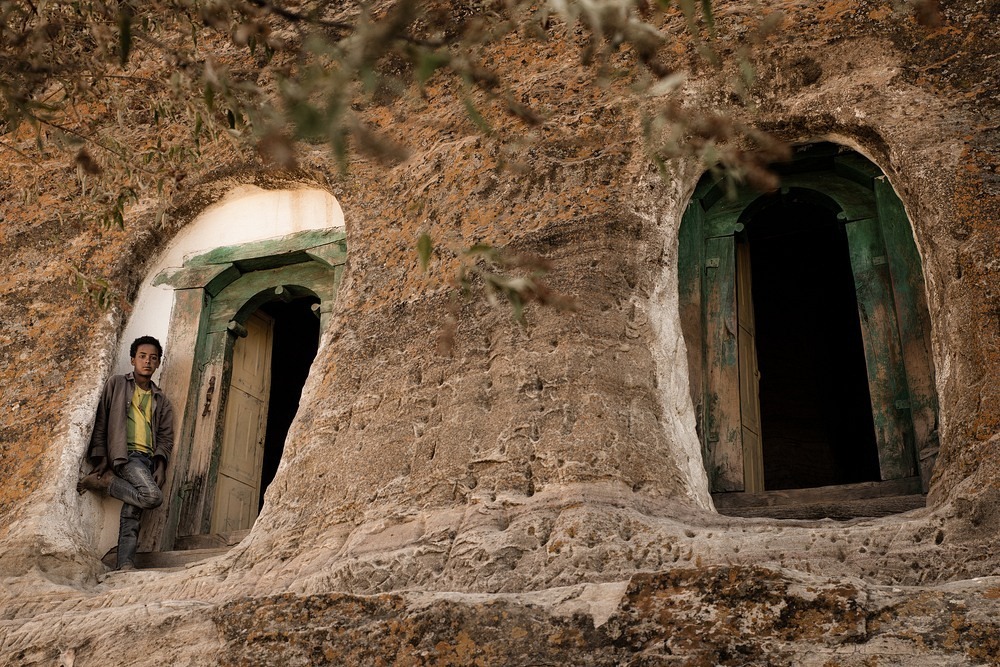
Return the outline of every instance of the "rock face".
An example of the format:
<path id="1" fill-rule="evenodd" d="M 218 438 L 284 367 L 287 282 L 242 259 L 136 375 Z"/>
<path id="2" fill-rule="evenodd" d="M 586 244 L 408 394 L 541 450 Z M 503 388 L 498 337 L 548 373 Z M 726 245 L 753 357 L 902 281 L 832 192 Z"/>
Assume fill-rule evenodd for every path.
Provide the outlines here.
<path id="1" fill-rule="evenodd" d="M 723 66 L 706 66 L 681 42 L 676 63 L 691 69 L 686 105 L 717 109 L 793 143 L 829 141 L 857 150 L 879 165 L 907 207 L 926 278 L 940 411 L 940 451 L 926 509 L 877 520 L 803 522 L 724 518 L 713 511 L 697 438 L 677 309 L 677 229 L 703 168 L 688 159 L 669 160 L 663 175 L 650 163 L 640 137 L 640 109 L 614 84 L 600 88 L 568 39 L 535 42 L 511 36 L 490 59 L 549 119 L 526 154 L 511 156 L 499 139 L 517 130 L 498 118 L 498 137 L 477 136 L 449 85 L 432 83 L 420 110 L 402 101 L 368 109 L 369 120 L 414 148 L 409 160 L 392 168 L 362 161 L 340 178 L 323 154 L 306 155 L 302 173 L 276 174 L 213 147 L 197 185 L 175 202 L 170 224 L 157 227 L 149 201 L 136 207 L 123 230 L 83 228 L 75 223 L 61 163 L 11 161 L 3 166 L 0 364 L 0 573 L 0 663 L 25 665 L 184 664 L 781 664 L 843 665 L 1000 664 L 1000 559 L 993 548 L 1000 526 L 1000 298 L 996 280 L 1000 210 L 996 2 L 949 3 L 941 27 L 927 28 L 888 7 L 867 2 L 770 3 L 785 13 L 784 26 L 751 56 L 758 77 L 745 104 L 726 95 L 738 48 L 756 29 L 761 16 L 741 2 L 721 2 L 716 9 Z M 262 513 L 249 536 L 226 556 L 183 570 L 104 574 L 95 545 L 98 505 L 73 490 L 97 398 L 125 318 L 120 304 L 102 312 L 67 281 L 73 270 L 102 277 L 126 304 L 169 239 L 207 205 L 239 183 L 286 188 L 295 182 L 328 188 L 344 208 L 349 248 L 348 270 Z M 488 243 L 549 258 L 553 288 L 576 299 L 573 313 L 529 306 L 523 327 L 482 299 L 459 303 L 453 345 L 441 349 L 442 320 L 456 310 L 445 286 L 455 267 L 443 251 L 422 274 L 413 249 L 423 230 L 444 244 Z"/>

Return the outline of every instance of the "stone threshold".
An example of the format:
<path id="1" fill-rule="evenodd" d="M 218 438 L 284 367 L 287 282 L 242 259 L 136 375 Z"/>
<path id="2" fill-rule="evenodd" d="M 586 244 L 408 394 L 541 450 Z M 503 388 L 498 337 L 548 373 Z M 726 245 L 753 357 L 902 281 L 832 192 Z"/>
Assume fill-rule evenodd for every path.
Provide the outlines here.
<path id="1" fill-rule="evenodd" d="M 858 518 L 875 518 L 922 508 L 926 505 L 926 496 L 922 491 L 920 477 L 911 477 L 906 479 L 800 489 L 767 491 L 754 493 L 737 492 L 712 494 L 718 513 L 729 516 L 786 519 L 825 519 L 846 520 Z"/>
<path id="2" fill-rule="evenodd" d="M 190 564 L 225 554 L 250 533 L 249 529 L 224 533 L 181 537 L 176 540 L 175 550 L 159 552 L 140 552 L 136 554 L 136 569 L 163 569 L 185 567 Z M 117 561 L 117 546 L 111 549 L 101 560 L 108 568 L 114 568 Z"/>

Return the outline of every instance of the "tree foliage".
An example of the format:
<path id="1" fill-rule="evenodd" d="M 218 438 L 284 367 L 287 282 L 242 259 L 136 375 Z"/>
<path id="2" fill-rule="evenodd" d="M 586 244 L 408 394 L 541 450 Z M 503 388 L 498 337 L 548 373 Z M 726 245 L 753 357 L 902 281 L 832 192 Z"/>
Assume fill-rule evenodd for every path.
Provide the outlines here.
<path id="1" fill-rule="evenodd" d="M 483 56 L 485 48 L 513 33 L 551 40 L 554 22 L 572 28 L 561 33 L 579 42 L 581 59 L 609 71 L 610 55 L 627 49 L 642 72 L 635 85 L 636 95 L 669 94 L 683 79 L 660 53 L 671 37 L 662 27 L 662 12 L 672 8 L 669 0 L 650 5 L 644 0 L 553 0 L 541 3 L 518 0 L 396 0 L 392 2 L 271 2 L 267 0 L 90 0 L 1 0 L 0 13 L 0 149 L 23 153 L 18 143 L 30 133 L 39 151 L 54 150 L 69 153 L 77 167 L 82 194 L 103 202 L 104 222 L 122 225 L 126 206 L 152 191 L 162 198 L 183 180 L 205 141 L 228 140 L 236 149 L 252 151 L 281 166 L 294 166 L 299 142 L 326 144 L 343 170 L 354 150 L 388 161 L 404 159 L 407 149 L 368 126 L 358 108 L 373 97 L 421 94 L 432 76 L 450 77 L 457 85 L 469 119 L 485 134 L 493 131 L 479 107 L 483 99 L 496 102 L 527 127 L 545 122 L 544 115 L 517 99 Z M 679 150 L 676 131 L 668 142 L 658 139 L 667 127 L 688 125 L 680 107 L 667 105 L 649 117 L 646 127 L 655 158 Z M 715 120 L 690 125 L 701 139 L 689 145 L 713 162 L 727 161 L 720 145 L 732 136 L 733 128 Z M 678 5 L 693 35 L 712 30 L 712 17 L 708 0 L 681 0 Z M 138 124 L 165 128 L 153 143 L 138 146 L 122 143 L 120 128 Z"/>
<path id="2" fill-rule="evenodd" d="M 388 163 L 406 158 L 407 147 L 366 122 L 364 109 L 371 101 L 424 95 L 435 76 L 451 82 L 471 123 L 486 135 L 496 132 L 482 106 L 489 103 L 525 129 L 546 123 L 545 115 L 516 96 L 489 61 L 489 48 L 512 35 L 539 40 L 568 39 L 595 72 L 595 86 L 627 78 L 629 93 L 642 101 L 644 138 L 651 159 L 659 164 L 676 155 L 695 155 L 732 177 L 771 187 L 775 183 L 764 166 L 783 152 L 782 144 L 724 115 L 688 111 L 676 93 L 684 85 L 684 72 L 674 64 L 669 47 L 684 37 L 712 63 L 713 14 L 710 0 L 375 0 L 371 2 L 293 0 L 0 0 L 0 150 L 30 162 L 62 155 L 75 166 L 81 211 L 110 225 L 123 226 L 130 205 L 147 196 L 159 202 L 160 219 L 188 174 L 213 145 L 256 156 L 282 167 L 293 167 L 303 146 L 325 145 L 342 171 L 357 151 Z M 778 14 L 761 19 L 758 38 L 778 25 Z M 124 129 L 137 126 L 150 128 L 140 143 Z M 741 70 L 745 79 L 753 76 L 750 67 Z"/>

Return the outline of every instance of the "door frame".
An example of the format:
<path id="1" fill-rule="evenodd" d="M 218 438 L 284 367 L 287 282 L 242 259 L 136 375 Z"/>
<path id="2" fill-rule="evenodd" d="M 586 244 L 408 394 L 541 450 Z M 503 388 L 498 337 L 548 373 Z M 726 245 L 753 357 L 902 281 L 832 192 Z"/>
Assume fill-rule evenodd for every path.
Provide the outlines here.
<path id="1" fill-rule="evenodd" d="M 851 256 L 858 291 L 865 281 L 882 285 L 882 297 L 859 298 L 859 308 L 878 312 L 881 318 L 880 331 L 864 331 L 870 387 L 878 374 L 895 377 L 891 388 L 873 393 L 873 411 L 877 428 L 897 429 L 896 447 L 878 445 L 883 481 L 919 475 L 926 492 L 937 451 L 938 408 L 930 343 L 930 323 L 921 264 L 904 206 L 879 168 L 856 152 L 829 143 L 797 147 L 793 162 L 773 167 L 781 179 L 781 193 L 797 192 L 836 211 L 838 220 L 871 243 Z M 743 377 L 756 361 L 740 359 L 737 292 L 736 265 L 737 237 L 745 230 L 740 218 L 763 194 L 747 186 L 728 190 L 724 179 L 707 176 L 699 184 L 683 216 L 678 237 L 678 281 L 681 325 L 688 351 L 692 400 L 696 411 L 698 434 L 712 493 L 762 491 L 752 453 L 760 450 L 760 443 L 744 443 L 741 397 L 757 379 Z M 870 351 L 880 337 L 891 342 L 885 354 Z"/>
<path id="2" fill-rule="evenodd" d="M 184 260 L 184 267 L 164 270 L 152 284 L 172 287 L 175 293 L 160 385 L 181 415 L 175 425 L 175 445 L 164 488 L 165 503 L 144 522 L 139 548 L 149 551 L 170 551 L 178 538 L 210 533 L 226 407 L 231 378 L 233 345 L 238 337 L 245 334 L 245 321 L 261 306 L 271 301 L 312 297 L 320 300 L 315 311 L 320 320 L 320 332 L 324 331 L 332 315 L 336 294 L 346 266 L 347 252 L 343 229 L 307 230 L 279 238 L 219 248 Z"/>

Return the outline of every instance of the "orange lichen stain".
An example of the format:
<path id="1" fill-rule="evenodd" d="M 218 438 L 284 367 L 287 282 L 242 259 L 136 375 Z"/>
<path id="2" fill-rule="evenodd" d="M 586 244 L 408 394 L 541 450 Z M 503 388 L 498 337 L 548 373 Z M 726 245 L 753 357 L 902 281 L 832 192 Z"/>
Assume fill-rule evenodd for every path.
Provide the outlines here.
<path id="1" fill-rule="evenodd" d="M 848 15 L 858 9 L 857 3 L 849 0 L 845 1 L 833 2 L 820 6 L 817 17 L 826 22 L 843 19 Z M 871 13 L 879 13 L 882 11 L 877 9 Z"/>
<path id="2" fill-rule="evenodd" d="M 1000 587 L 995 587 L 987 590 L 983 592 L 983 597 L 989 599 L 1000 599 Z"/>
<path id="3" fill-rule="evenodd" d="M 459 632 L 455 639 L 455 644 L 449 647 L 454 657 L 456 664 L 473 664 L 478 665 L 485 664 L 480 657 L 476 657 L 476 654 L 480 652 L 478 646 L 474 640 L 464 630 Z"/>
<path id="4" fill-rule="evenodd" d="M 874 9 L 868 12 L 868 17 L 875 21 L 881 21 L 891 17 L 894 9 L 890 6 L 883 7 Z"/>

